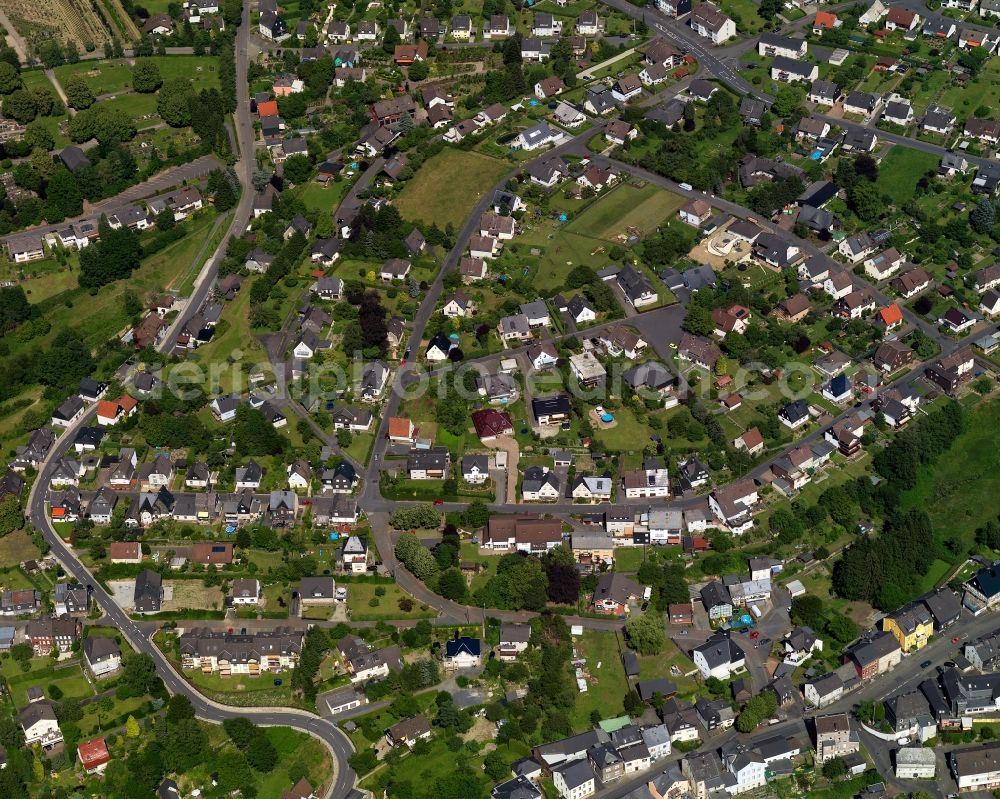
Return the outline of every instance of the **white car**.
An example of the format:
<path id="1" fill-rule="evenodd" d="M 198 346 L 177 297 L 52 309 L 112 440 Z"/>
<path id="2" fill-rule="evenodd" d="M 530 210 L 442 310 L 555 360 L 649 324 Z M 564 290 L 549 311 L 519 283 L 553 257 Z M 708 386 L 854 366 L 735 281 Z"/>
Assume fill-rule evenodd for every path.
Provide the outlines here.
<path id="1" fill-rule="evenodd" d="M 347 597 L 347 589 L 343 587 L 338 587 L 335 591 L 335 601 L 340 602 L 344 602 Z"/>

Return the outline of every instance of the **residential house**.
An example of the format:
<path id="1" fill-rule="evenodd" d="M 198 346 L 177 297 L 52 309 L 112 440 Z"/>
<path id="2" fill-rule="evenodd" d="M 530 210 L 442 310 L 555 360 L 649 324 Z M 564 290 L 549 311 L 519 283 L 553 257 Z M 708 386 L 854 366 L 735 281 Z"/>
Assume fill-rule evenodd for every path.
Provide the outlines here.
<path id="1" fill-rule="evenodd" d="M 712 677 L 725 680 L 729 679 L 732 674 L 745 670 L 745 654 L 727 632 L 716 632 L 701 645 L 692 649 L 692 660 L 705 679 Z"/>
<path id="2" fill-rule="evenodd" d="M 884 632 L 864 637 L 859 643 L 848 649 L 844 657 L 844 662 L 853 664 L 858 674 L 859 679 L 867 680 L 886 672 L 895 667 L 900 662 L 902 651 L 896 636 L 889 632 Z"/>
<path id="3" fill-rule="evenodd" d="M 452 670 L 474 668 L 481 664 L 481 639 L 463 636 L 450 639 L 445 644 L 444 657 L 444 666 L 446 670 Z"/>
<path id="4" fill-rule="evenodd" d="M 850 716 L 846 713 L 834 713 L 815 717 L 814 722 L 815 744 L 816 753 L 815 757 L 817 764 L 822 764 L 837 757 L 842 757 L 859 751 L 860 745 L 857 732 L 852 727 Z"/>
<path id="5" fill-rule="evenodd" d="M 708 2 L 704 2 L 695 7 L 689 17 L 689 25 L 696 34 L 710 40 L 713 44 L 718 45 L 736 36 L 736 27 L 734 21 L 721 12 L 718 8 Z"/>

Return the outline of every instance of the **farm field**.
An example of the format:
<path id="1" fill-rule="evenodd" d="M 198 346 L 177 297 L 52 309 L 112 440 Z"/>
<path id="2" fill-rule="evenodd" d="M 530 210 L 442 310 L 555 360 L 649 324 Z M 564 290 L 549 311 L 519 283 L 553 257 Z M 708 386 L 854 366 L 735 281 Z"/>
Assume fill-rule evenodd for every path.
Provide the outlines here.
<path id="1" fill-rule="evenodd" d="M 894 146 L 881 162 L 877 184 L 881 192 L 890 196 L 895 205 L 901 206 L 913 198 L 918 181 L 930 170 L 936 170 L 939 160 L 936 155 L 919 151 L 906 147 Z"/>
<path id="2" fill-rule="evenodd" d="M 33 48 L 53 34 L 57 34 L 60 38 L 75 43 L 82 53 L 88 43 L 99 48 L 108 40 L 109 36 L 102 16 L 94 6 L 82 0 L 48 0 L 44 2 L 32 2 L 28 0 L 6 0 L 4 8 L 11 22 Z"/>
<path id="3" fill-rule="evenodd" d="M 476 204 L 508 172 L 509 166 L 503 162 L 482 154 L 453 149 L 445 149 L 425 162 L 414 178 L 407 182 L 395 203 L 404 219 L 436 223 L 443 229 L 447 223 L 459 228 Z"/>

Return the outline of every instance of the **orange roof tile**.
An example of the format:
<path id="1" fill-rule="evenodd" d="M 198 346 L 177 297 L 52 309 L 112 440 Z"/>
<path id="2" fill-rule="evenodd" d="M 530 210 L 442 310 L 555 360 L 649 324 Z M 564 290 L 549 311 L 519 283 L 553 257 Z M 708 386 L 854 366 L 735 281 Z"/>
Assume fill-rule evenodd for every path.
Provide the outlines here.
<path id="1" fill-rule="evenodd" d="M 117 404 L 122 408 L 123 412 L 129 413 L 136 408 L 138 404 L 138 400 L 127 394 L 125 394 L 117 400 Z"/>
<path id="2" fill-rule="evenodd" d="M 412 423 L 408 418 L 402 417 L 391 417 L 388 424 L 388 433 L 390 437 L 399 438 L 407 438 L 411 436 L 412 432 Z"/>
<path id="3" fill-rule="evenodd" d="M 97 403 L 97 416 L 104 418 L 116 418 L 119 410 L 119 405 L 118 401 L 102 400 Z"/>
<path id="4" fill-rule="evenodd" d="M 893 303 L 879 311 L 882 323 L 888 326 L 902 322 L 903 319 L 901 311 L 896 303 Z"/>
<path id="5" fill-rule="evenodd" d="M 260 119 L 270 116 L 279 116 L 279 111 L 277 101 L 273 100 L 262 102 L 257 104 L 258 115 Z"/>
<path id="6" fill-rule="evenodd" d="M 836 15 L 825 11 L 821 11 L 816 14 L 814 22 L 814 27 L 821 27 L 829 29 L 833 29 L 836 25 L 837 19 Z"/>

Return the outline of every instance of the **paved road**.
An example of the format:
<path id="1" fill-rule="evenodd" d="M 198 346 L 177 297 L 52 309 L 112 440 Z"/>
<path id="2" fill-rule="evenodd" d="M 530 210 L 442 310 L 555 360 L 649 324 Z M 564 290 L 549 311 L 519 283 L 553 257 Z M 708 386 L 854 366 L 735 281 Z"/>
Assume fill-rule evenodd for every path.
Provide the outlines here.
<path id="1" fill-rule="evenodd" d="M 251 219 L 254 191 L 250 182 L 255 163 L 253 120 L 251 116 L 248 78 L 249 0 L 243 0 L 243 19 L 236 38 L 236 71 L 237 107 L 235 115 L 239 157 L 235 169 L 242 187 L 242 193 L 227 234 L 222 239 L 212 257 L 206 261 L 194 284 L 193 291 L 185 308 L 175 319 L 158 348 L 161 352 L 170 353 L 174 347 L 178 335 L 188 320 L 200 310 L 213 286 L 230 238 L 241 235 L 246 229 Z"/>
<path id="2" fill-rule="evenodd" d="M 738 74 L 734 66 L 714 49 L 708 40 L 698 36 L 682 21 L 669 17 L 650 6 L 639 7 L 625 0 L 600 0 L 604 4 L 621 12 L 635 19 L 645 21 L 650 28 L 673 42 L 675 46 L 694 57 L 703 68 L 741 94 L 753 96 L 770 101 L 771 97 L 753 86 Z"/>
<path id="3" fill-rule="evenodd" d="M 86 213 L 58 224 L 42 225 L 13 233 L 5 239 L 15 239 L 26 234 L 37 234 L 43 237 L 46 233 L 64 228 L 68 225 L 83 220 L 88 220 L 117 209 L 124 205 L 163 193 L 175 187 L 206 177 L 212 170 L 224 167 L 223 163 L 214 155 L 205 155 L 185 164 L 169 168 L 155 175 L 144 182 L 131 187 L 114 196 L 100 201 L 90 206 Z"/>
<path id="4" fill-rule="evenodd" d="M 303 711 L 282 708 L 240 709 L 225 707 L 209 700 L 191 686 L 176 671 L 150 639 L 120 608 L 54 530 L 45 511 L 45 494 L 55 463 L 68 449 L 78 429 L 93 420 L 97 406 L 91 406 L 87 413 L 63 433 L 40 468 L 28 499 L 28 519 L 44 536 L 52 551 L 68 572 L 83 584 L 93 586 L 93 599 L 137 651 L 148 653 L 156 661 L 157 670 L 169 691 L 186 695 L 192 702 L 199 717 L 212 722 L 220 722 L 228 718 L 247 717 L 262 725 L 290 727 L 308 733 L 323 742 L 330 751 L 333 763 L 333 775 L 326 795 L 327 799 L 344 799 L 356 784 L 356 776 L 347 763 L 353 751 L 350 741 L 331 723 Z M 247 49 L 250 3 L 244 2 L 242 24 L 237 34 L 236 75 L 238 102 L 236 114 L 237 135 L 240 147 L 240 160 L 235 166 L 244 190 L 228 233 L 237 235 L 244 230 L 252 210 L 252 193 L 250 179 L 254 164 L 253 135 L 249 106 L 249 89 L 247 79 Z M 226 238 L 197 279 L 187 310 L 181 314 L 165 339 L 163 349 L 168 352 L 184 322 L 200 307 L 213 283 L 225 248 Z"/>
<path id="5" fill-rule="evenodd" d="M 41 466 L 28 498 L 27 511 L 31 524 L 42 533 L 52 552 L 70 575 L 83 585 L 93 586 L 92 596 L 95 602 L 136 651 L 146 653 L 154 659 L 159 674 L 170 692 L 183 694 L 190 699 L 199 717 L 207 721 L 218 723 L 228 718 L 249 717 L 256 723 L 268 726 L 287 726 L 310 734 L 328 746 L 334 759 L 334 775 L 327 798 L 344 799 L 354 786 L 356 778 L 346 762 L 353 750 L 349 740 L 332 724 L 304 711 L 275 708 L 231 708 L 212 702 L 192 687 L 173 667 L 151 640 L 152 628 L 147 625 L 142 629 L 122 610 L 78 558 L 76 554 L 54 530 L 45 511 L 45 490 L 56 462 L 68 449 L 77 431 L 92 421 L 97 407 L 92 405 L 88 412 L 60 437 L 45 463 Z"/>

